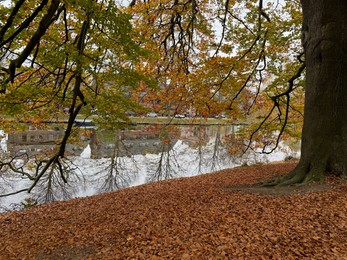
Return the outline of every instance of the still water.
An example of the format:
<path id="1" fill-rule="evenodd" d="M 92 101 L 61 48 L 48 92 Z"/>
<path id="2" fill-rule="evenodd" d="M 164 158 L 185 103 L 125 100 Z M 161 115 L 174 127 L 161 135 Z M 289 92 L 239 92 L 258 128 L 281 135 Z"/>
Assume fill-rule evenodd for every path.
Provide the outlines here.
<path id="1" fill-rule="evenodd" d="M 240 127 L 236 125 L 224 126 L 171 126 L 147 125 L 135 127 L 131 129 L 114 131 L 101 129 L 77 129 L 71 139 L 75 141 L 67 147 L 67 159 L 64 165 L 67 175 L 68 183 L 64 183 L 58 174 L 47 174 L 30 194 L 22 193 L 8 197 L 0 198 L 0 211 L 19 208 L 23 206 L 23 201 L 43 203 L 53 201 L 93 195 L 119 189 L 172 178 L 193 176 L 242 165 L 284 160 L 287 156 L 298 157 L 298 146 L 289 146 L 283 143 L 276 151 L 269 155 L 252 152 L 243 155 L 230 153 L 230 137 L 236 135 Z M 34 159 L 43 154 L 53 150 L 56 141 L 63 136 L 64 130 L 57 128 L 50 130 L 34 130 L 12 133 L 0 133 L 0 154 L 5 155 L 25 154 Z M 5 173 L 1 179 L 0 194 L 4 194 L 30 186 L 31 181 L 16 174 Z"/>

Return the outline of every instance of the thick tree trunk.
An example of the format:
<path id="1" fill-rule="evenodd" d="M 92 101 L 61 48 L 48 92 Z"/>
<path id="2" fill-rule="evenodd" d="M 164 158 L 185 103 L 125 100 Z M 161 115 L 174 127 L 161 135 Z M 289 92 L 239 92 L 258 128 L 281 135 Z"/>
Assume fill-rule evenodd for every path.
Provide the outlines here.
<path id="1" fill-rule="evenodd" d="M 302 135 L 301 160 L 293 172 L 283 179 L 281 184 L 288 184 L 323 180 L 325 172 L 331 172 L 341 175 L 347 175 L 347 0 L 301 0 L 303 12 L 303 29 L 302 40 L 304 48 L 306 65 L 306 78 L 304 123 Z"/>

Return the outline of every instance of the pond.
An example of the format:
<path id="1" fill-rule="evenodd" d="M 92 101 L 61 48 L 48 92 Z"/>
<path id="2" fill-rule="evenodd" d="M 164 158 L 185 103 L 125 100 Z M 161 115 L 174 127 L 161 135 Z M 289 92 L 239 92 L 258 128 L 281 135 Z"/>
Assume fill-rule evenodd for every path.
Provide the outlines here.
<path id="1" fill-rule="evenodd" d="M 228 139 L 237 134 L 241 126 L 237 125 L 182 126 L 140 125 L 131 129 L 114 131 L 101 129 L 77 129 L 72 138 L 75 142 L 67 146 L 67 160 L 64 166 L 67 174 L 68 183 L 64 183 L 59 175 L 49 174 L 40 181 L 30 194 L 21 193 L 7 197 L 0 198 L 0 211 L 12 210 L 20 208 L 25 204 L 34 202 L 42 203 L 92 195 L 161 180 L 182 177 L 188 177 L 243 165 L 283 160 L 287 157 L 299 157 L 299 145 L 289 147 L 284 142 L 273 154 L 262 154 L 254 152 L 249 152 L 245 154 L 231 154 Z M 0 153 L 9 155 L 22 154 L 35 158 L 54 149 L 55 142 L 64 135 L 64 131 L 61 127 L 50 130 L 32 130 L 10 133 L 0 132 Z M 31 180 L 11 174 L 3 172 L 1 181 L 0 194 L 10 193 L 30 186 Z"/>

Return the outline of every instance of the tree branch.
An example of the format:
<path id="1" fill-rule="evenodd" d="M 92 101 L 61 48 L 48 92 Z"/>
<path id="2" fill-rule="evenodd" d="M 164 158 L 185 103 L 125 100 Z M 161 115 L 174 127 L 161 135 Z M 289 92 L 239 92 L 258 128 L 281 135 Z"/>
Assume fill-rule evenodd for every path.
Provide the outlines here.
<path id="1" fill-rule="evenodd" d="M 269 152 L 265 151 L 267 145 L 263 146 L 262 153 L 269 154 L 273 152 L 278 146 L 280 141 L 280 139 L 287 125 L 289 116 L 290 102 L 290 95 L 291 93 L 294 89 L 294 81 L 299 78 L 302 74 L 305 68 L 305 63 L 303 63 L 299 68 L 297 72 L 287 81 L 289 85 L 288 89 L 284 92 L 272 97 L 271 98 L 274 104 L 271 110 L 259 125 L 256 130 L 252 133 L 250 137 L 249 142 L 245 150 L 246 151 L 250 148 L 254 135 L 260 130 L 268 119 L 269 119 L 273 112 L 276 108 L 279 110 L 279 114 L 278 119 L 280 120 L 281 126 L 279 134 L 277 136 L 275 145 Z M 285 106 L 285 115 L 283 123 L 281 121 L 281 117 L 282 113 L 280 107 L 280 102 L 279 102 L 282 97 L 286 97 Z"/>
<path id="2" fill-rule="evenodd" d="M 24 20 L 17 30 L 10 36 L 5 40 L 3 42 L 3 37 L 7 29 L 3 32 L 2 38 L 0 38 L 1 42 L 0 43 L 0 48 L 9 42 L 13 41 L 19 33 L 26 29 L 29 25 L 37 16 L 47 4 L 48 2 L 48 0 L 43 0 L 40 4 L 35 10 L 28 18 Z M 14 11 L 13 9 L 12 14 Z M 24 2 L 26 0 L 22 1 Z M 17 10 L 16 14 L 18 12 Z M 12 25 L 12 20 L 11 23 Z"/>
<path id="3" fill-rule="evenodd" d="M 1 28 L 0 33 L 0 47 L 4 46 L 3 45 L 2 41 L 3 41 L 4 36 L 6 32 L 11 26 L 15 17 L 17 14 L 20 8 L 23 4 L 26 1 L 24 0 L 19 0 L 15 5 L 11 13 L 3 27 Z"/>
<path id="4" fill-rule="evenodd" d="M 51 4 L 48 9 L 46 14 L 45 14 L 40 22 L 38 27 L 36 31 L 22 52 L 17 59 L 11 61 L 9 67 L 10 76 L 11 82 L 13 82 L 15 77 L 15 72 L 16 68 L 20 68 L 23 63 L 32 52 L 35 47 L 39 42 L 46 32 L 48 28 L 53 21 L 53 17 L 59 6 L 60 2 L 59 0 L 52 0 Z"/>

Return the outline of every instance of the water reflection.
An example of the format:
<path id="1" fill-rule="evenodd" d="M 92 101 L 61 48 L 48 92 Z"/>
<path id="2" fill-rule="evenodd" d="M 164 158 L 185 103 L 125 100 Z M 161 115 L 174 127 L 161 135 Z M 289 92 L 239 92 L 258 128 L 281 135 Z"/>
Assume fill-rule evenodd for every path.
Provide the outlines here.
<path id="1" fill-rule="evenodd" d="M 161 126 L 145 126 L 140 128 L 128 130 L 120 130 L 116 131 L 106 130 L 97 130 L 93 131 L 90 137 L 91 158 L 95 159 L 106 158 L 129 156 L 141 154 L 158 154 L 171 148 L 177 140 L 174 139 L 176 131 L 170 128 L 165 130 L 165 132 Z M 170 145 L 162 145 L 170 138 Z"/>
<path id="2" fill-rule="evenodd" d="M 7 135 L 7 152 L 14 154 L 25 153 L 29 153 L 33 155 L 39 154 L 43 152 L 47 152 L 54 149 L 54 145 L 56 141 L 62 138 L 64 134 L 64 129 L 60 128 L 49 130 L 34 130 L 14 132 Z"/>
<path id="3" fill-rule="evenodd" d="M 149 182 L 179 177 L 191 176 L 237 166 L 245 162 L 250 163 L 265 162 L 284 159 L 288 155 L 296 157 L 299 155 L 286 146 L 270 155 L 249 153 L 242 157 L 229 153 L 228 140 L 237 133 L 239 126 L 234 125 L 226 126 L 170 126 L 150 125 L 148 126 L 138 126 L 131 129 L 114 131 L 99 129 L 76 129 L 72 138 L 74 142 L 68 145 L 67 150 L 68 157 L 63 160 L 59 166 L 65 170 L 63 175 L 53 168 L 45 174 L 31 194 L 19 194 L 10 197 L 0 198 L 0 205 L 4 208 L 8 208 L 11 203 L 19 203 L 29 197 L 41 203 L 106 192 Z M 34 130 L 22 132 L 10 133 L 5 138 L 3 133 L 1 158 L 10 158 L 15 157 L 23 169 L 38 168 L 43 154 L 48 154 L 56 149 L 56 143 L 63 135 L 63 129 L 57 128 L 49 130 Z M 1 193 L 7 193 L 30 185 L 31 181 L 19 174 L 14 174 L 10 169 L 2 170 Z"/>

